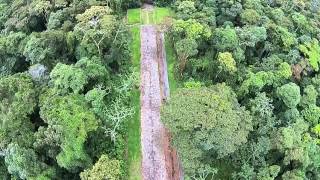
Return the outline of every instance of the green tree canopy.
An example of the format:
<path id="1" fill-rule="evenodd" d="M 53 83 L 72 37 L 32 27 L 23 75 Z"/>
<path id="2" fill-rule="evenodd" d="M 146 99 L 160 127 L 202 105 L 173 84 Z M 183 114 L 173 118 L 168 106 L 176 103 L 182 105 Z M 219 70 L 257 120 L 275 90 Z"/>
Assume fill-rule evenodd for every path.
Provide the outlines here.
<path id="1" fill-rule="evenodd" d="M 81 180 L 103 180 L 105 179 L 116 180 L 120 179 L 120 168 L 121 164 L 120 161 L 112 159 L 108 159 L 110 158 L 106 155 L 102 155 L 100 158 L 94 165 L 91 169 L 88 169 L 83 172 L 80 174 Z"/>
<path id="2" fill-rule="evenodd" d="M 294 83 L 288 83 L 278 88 L 277 91 L 278 96 L 279 96 L 288 108 L 293 108 L 297 106 L 295 105 L 298 105 L 300 101 L 301 97 L 300 91 L 300 87 Z"/>
<path id="3" fill-rule="evenodd" d="M 218 159 L 224 157 L 234 152 L 240 146 L 247 141 L 248 134 L 252 129 L 252 118 L 248 111 L 243 107 L 238 104 L 235 94 L 232 89 L 224 84 L 218 84 L 208 88 L 199 88 L 185 89 L 187 88 L 178 89 L 172 96 L 167 104 L 162 108 L 162 120 L 172 133 L 174 143 L 177 147 L 179 154 L 181 155 L 186 174 L 191 176 L 199 167 L 199 161 L 205 164 L 206 154 L 215 153 Z M 192 155 L 189 153 L 195 153 Z"/>
<path id="4" fill-rule="evenodd" d="M 83 91 L 84 90 L 84 86 L 88 83 L 88 78 L 83 70 L 75 67 L 72 65 L 67 65 L 59 63 L 55 66 L 55 67 L 51 72 L 50 74 L 51 82 L 53 86 L 57 91 L 61 91 L 63 93 L 73 92 L 74 93 L 79 93 Z"/>
<path id="5" fill-rule="evenodd" d="M 31 64 L 37 64 L 39 63 L 44 65 L 50 68 L 51 69 L 59 62 L 68 62 L 67 58 L 69 57 L 68 48 L 66 39 L 66 35 L 64 32 L 60 31 L 52 31 L 48 32 L 36 33 L 32 34 L 25 47 L 24 50 L 23 54 L 26 58 L 26 60 L 31 62 Z"/>
<path id="6" fill-rule="evenodd" d="M 92 111 L 91 112 L 86 103 L 84 96 L 75 94 L 64 96 L 54 95 L 49 91 L 48 93 L 43 95 L 41 99 L 41 109 L 40 113 L 42 118 L 48 125 L 47 132 L 52 128 L 57 132 L 61 132 L 60 143 L 59 145 L 61 149 L 60 153 L 56 157 L 57 161 L 60 166 L 70 170 L 75 169 L 79 167 L 85 167 L 89 164 L 91 160 L 86 151 L 84 145 L 88 136 L 88 132 L 93 132 L 97 129 L 98 121 Z M 49 136 L 51 133 L 46 134 Z"/>
<path id="7" fill-rule="evenodd" d="M 21 147 L 17 144 L 10 144 L 6 152 L 5 158 L 5 162 L 8 166 L 8 170 L 12 175 L 16 175 L 22 179 L 32 179 L 37 180 L 35 179 L 49 180 L 54 175 L 54 171 L 52 169 L 48 169 L 48 166 L 44 163 L 40 161 L 33 149 L 29 149 Z"/>
<path id="8" fill-rule="evenodd" d="M 179 65 L 180 73 L 182 73 L 185 69 L 188 58 L 197 54 L 198 52 L 197 48 L 198 46 L 195 40 L 193 39 L 183 39 L 179 41 L 175 43 L 175 45 L 178 56 L 179 62 L 180 60 Z"/>
<path id="9" fill-rule="evenodd" d="M 17 74 L 0 79 L 0 123 L 0 137 L 1 141 L 0 145 L 1 149 L 5 148 L 12 141 L 20 141 L 30 143 L 29 138 L 30 134 L 33 130 L 33 127 L 29 118 L 29 117 L 34 110 L 36 106 L 36 93 L 34 85 L 32 81 L 31 77 L 24 73 L 20 73 L 22 74 Z"/>

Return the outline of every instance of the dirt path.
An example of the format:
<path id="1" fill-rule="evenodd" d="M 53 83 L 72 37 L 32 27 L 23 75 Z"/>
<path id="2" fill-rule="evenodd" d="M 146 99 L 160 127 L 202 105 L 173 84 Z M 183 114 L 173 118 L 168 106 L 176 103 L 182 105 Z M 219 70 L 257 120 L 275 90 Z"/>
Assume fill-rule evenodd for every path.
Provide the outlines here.
<path id="1" fill-rule="evenodd" d="M 164 142 L 165 133 L 164 128 L 160 120 L 160 108 L 161 104 L 160 85 L 157 56 L 156 28 L 151 25 L 145 25 L 141 27 L 141 132 L 142 154 L 142 175 L 144 180 L 164 180 L 168 179 L 165 164 L 165 156 L 162 142 Z"/>
<path id="2" fill-rule="evenodd" d="M 164 39 L 164 33 L 159 31 L 157 25 L 143 25 L 140 32 L 141 40 L 141 86 L 140 84 L 141 92 L 141 135 L 142 157 L 142 176 L 144 180 L 181 180 L 182 174 L 176 151 L 170 146 L 170 137 L 169 133 L 161 122 L 160 119 L 160 109 L 162 102 L 169 97 L 169 87 Z M 154 7 L 149 5 L 143 5 L 143 11 L 145 12 L 144 23 L 148 24 L 151 22 L 149 14 L 153 14 Z"/>
<path id="3" fill-rule="evenodd" d="M 170 146 L 170 137 L 164 126 L 160 120 L 160 109 L 162 101 L 168 98 L 169 94 L 169 87 L 165 54 L 164 41 L 164 34 L 157 32 L 156 26 L 150 25 L 145 25 L 141 27 L 141 134 L 142 156 L 142 176 L 144 180 L 176 180 L 181 179 L 180 174 L 179 165 L 176 153 Z"/>

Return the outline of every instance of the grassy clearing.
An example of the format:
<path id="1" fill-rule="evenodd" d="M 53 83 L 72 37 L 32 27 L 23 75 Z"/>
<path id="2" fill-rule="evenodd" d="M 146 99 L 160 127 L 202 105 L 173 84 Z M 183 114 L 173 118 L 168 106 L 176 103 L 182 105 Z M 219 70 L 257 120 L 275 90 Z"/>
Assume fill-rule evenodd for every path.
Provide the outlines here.
<path id="1" fill-rule="evenodd" d="M 156 8 L 152 11 L 148 10 L 141 10 L 141 23 L 144 24 L 160 24 L 166 17 L 170 17 L 173 14 L 171 9 L 167 8 Z"/>
<path id="2" fill-rule="evenodd" d="M 155 8 L 155 22 L 156 24 L 160 24 L 166 17 L 171 17 L 173 14 L 172 10 L 169 8 Z"/>
<path id="3" fill-rule="evenodd" d="M 141 23 L 144 24 L 148 24 L 149 19 L 148 16 L 148 11 L 142 10 L 141 11 Z"/>
<path id="4" fill-rule="evenodd" d="M 155 14 L 154 16 L 154 11 L 143 10 L 140 12 L 142 12 L 141 14 L 142 24 L 148 25 L 149 24 L 154 24 L 154 18 Z"/>
<path id="5" fill-rule="evenodd" d="M 139 8 L 137 9 L 129 9 L 127 12 L 127 18 L 128 24 L 140 24 L 141 22 L 141 9 Z"/>

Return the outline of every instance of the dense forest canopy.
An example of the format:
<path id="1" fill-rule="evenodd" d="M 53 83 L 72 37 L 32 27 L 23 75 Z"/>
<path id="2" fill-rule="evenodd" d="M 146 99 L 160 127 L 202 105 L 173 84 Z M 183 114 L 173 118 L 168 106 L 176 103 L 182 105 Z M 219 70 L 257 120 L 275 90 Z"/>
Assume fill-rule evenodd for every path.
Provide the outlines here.
<path id="1" fill-rule="evenodd" d="M 320 0 L 155 0 L 154 5 L 171 7 L 175 13 L 174 19 L 165 23 L 170 26 L 165 38 L 172 43 L 176 58 L 174 71 L 179 88 L 174 90 L 170 98 L 162 108 L 162 120 L 171 133 L 173 146 L 177 149 L 182 165 L 185 179 L 290 180 L 320 179 L 320 76 L 319 72 L 320 54 Z M 138 86 L 138 76 L 133 69 L 130 44 L 132 39 L 130 28 L 125 21 L 126 9 L 139 7 L 146 1 L 132 0 L 0 0 L 0 179 L 83 179 L 128 179 L 127 147 L 126 143 L 128 128 L 126 123 L 136 112 L 131 104 L 132 90 Z"/>
<path id="2" fill-rule="evenodd" d="M 131 58 L 129 45 L 131 37 L 123 15 L 127 8 L 139 6 L 140 2 L 135 1 L 55 0 L 0 0 L 0 9 L 0 113 L 0 179 L 118 179 L 127 177 L 127 163 L 125 157 L 126 121 L 134 112 L 130 104 L 131 89 L 135 84 L 137 79 L 131 68 Z"/>
<path id="3" fill-rule="evenodd" d="M 178 0 L 176 1 L 160 1 L 164 3 L 171 3 L 176 15 L 168 34 L 173 42 L 177 58 L 176 74 L 180 81 L 185 82 L 182 88 L 175 91 L 162 112 L 162 120 L 172 133 L 174 145 L 177 149 L 182 162 L 186 179 L 259 179 L 280 179 L 289 180 L 320 179 L 320 152 L 319 141 L 320 129 L 319 72 L 320 50 L 319 42 L 320 38 L 320 1 L 315 0 Z"/>

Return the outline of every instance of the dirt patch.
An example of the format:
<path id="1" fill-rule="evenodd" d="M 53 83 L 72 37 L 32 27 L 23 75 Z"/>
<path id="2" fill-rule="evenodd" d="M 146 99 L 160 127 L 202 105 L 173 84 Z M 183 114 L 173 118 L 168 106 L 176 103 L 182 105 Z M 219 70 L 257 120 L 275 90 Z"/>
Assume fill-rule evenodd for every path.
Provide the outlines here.
<path id="1" fill-rule="evenodd" d="M 162 141 L 165 136 L 163 131 L 164 127 L 160 121 L 160 108 L 161 104 L 160 89 L 159 75 L 158 71 L 157 54 L 156 32 L 156 28 L 150 25 L 146 25 L 141 27 L 141 134 L 142 156 L 142 173 L 143 179 L 148 180 L 164 180 L 168 179 L 165 164 L 165 158 Z"/>
<path id="2" fill-rule="evenodd" d="M 160 109 L 162 102 L 166 100 L 169 96 L 169 88 L 164 43 L 164 37 L 163 33 L 158 32 L 156 26 L 148 25 L 141 26 L 141 135 L 142 157 L 142 175 L 144 180 L 175 180 L 182 179 L 182 174 L 176 151 L 170 146 L 170 135 L 160 120 Z"/>

